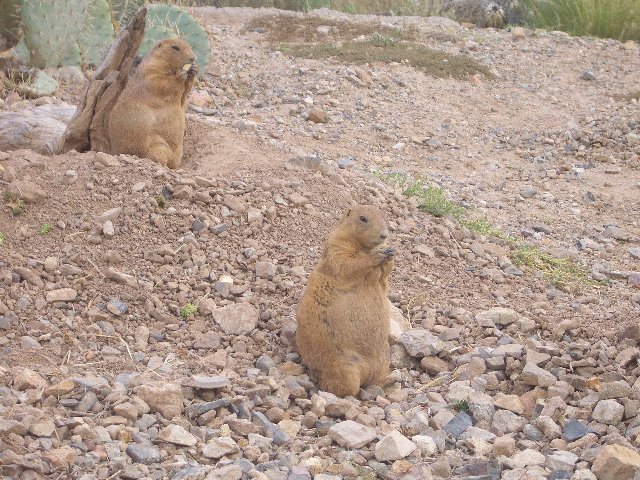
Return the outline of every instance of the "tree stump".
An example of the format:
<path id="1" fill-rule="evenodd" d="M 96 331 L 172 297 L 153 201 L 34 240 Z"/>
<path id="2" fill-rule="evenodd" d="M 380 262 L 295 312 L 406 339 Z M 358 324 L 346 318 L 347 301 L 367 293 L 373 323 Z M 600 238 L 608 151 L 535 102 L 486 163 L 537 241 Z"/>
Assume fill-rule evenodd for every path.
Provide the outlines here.
<path id="1" fill-rule="evenodd" d="M 107 55 L 97 70 L 86 90 L 81 104 L 67 127 L 59 146 L 58 153 L 63 153 L 73 150 L 83 152 L 91 150 L 96 151 L 109 151 L 109 143 L 106 129 L 109 115 L 125 86 L 134 63 L 137 52 L 143 38 L 147 11 L 146 7 L 141 7 L 126 28 L 121 29 Z"/>

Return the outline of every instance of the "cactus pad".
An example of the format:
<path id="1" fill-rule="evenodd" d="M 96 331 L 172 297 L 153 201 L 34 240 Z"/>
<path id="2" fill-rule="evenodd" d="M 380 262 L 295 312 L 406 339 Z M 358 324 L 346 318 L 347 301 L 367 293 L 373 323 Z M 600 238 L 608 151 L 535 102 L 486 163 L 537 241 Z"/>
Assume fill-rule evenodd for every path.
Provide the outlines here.
<path id="1" fill-rule="evenodd" d="M 142 55 L 146 54 L 156 42 L 168 38 L 180 37 L 189 42 L 196 56 L 196 62 L 199 68 L 199 75 L 203 74 L 209 62 L 211 49 L 209 39 L 206 31 L 186 10 L 170 5 L 153 5 L 148 8 L 146 20 L 145 35 L 138 53 Z"/>
<path id="2" fill-rule="evenodd" d="M 30 53 L 31 64 L 37 67 L 42 68 L 51 66 L 56 67 L 63 64 L 76 64 L 80 62 L 76 55 L 78 37 L 84 26 L 88 15 L 88 2 L 84 0 L 24 0 L 21 9 L 22 26 L 25 43 Z"/>
<path id="3" fill-rule="evenodd" d="M 91 0 L 91 3 L 86 23 L 78 39 L 81 64 L 95 66 L 100 65 L 103 58 L 113 42 L 115 37 L 115 33 L 109 4 L 107 0 Z"/>

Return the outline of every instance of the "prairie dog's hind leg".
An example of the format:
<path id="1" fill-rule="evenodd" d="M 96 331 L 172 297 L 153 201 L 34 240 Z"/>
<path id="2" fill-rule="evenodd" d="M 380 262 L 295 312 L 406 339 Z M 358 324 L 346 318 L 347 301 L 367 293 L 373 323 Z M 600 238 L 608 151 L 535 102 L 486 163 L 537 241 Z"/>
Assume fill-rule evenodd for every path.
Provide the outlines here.
<path id="1" fill-rule="evenodd" d="M 173 168 L 175 154 L 167 142 L 159 135 L 153 135 L 149 141 L 145 153 L 146 157 L 164 166 L 168 166 Z"/>
<path id="2" fill-rule="evenodd" d="M 350 395 L 355 396 L 359 391 L 361 384 L 359 366 L 345 362 L 343 363 L 338 360 L 334 360 L 329 362 L 323 368 L 320 374 L 320 389 L 330 392 L 340 397 L 348 396 Z"/>

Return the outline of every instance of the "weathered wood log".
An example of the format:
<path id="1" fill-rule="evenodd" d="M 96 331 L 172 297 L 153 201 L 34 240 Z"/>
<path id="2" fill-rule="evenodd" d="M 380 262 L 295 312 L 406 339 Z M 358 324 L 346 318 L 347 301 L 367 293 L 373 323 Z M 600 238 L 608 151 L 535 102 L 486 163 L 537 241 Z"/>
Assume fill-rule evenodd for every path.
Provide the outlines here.
<path id="1" fill-rule="evenodd" d="M 30 149 L 39 153 L 50 155 L 55 153 L 67 124 L 77 110 L 73 105 L 63 104 L 61 105 L 44 105 L 16 111 L 6 110 L 0 111 L 0 151 L 11 151 L 21 149 Z"/>
<path id="2" fill-rule="evenodd" d="M 127 26 L 119 32 L 112 46 L 86 89 L 82 102 L 67 128 L 59 145 L 58 153 L 64 153 L 74 149 L 80 152 L 91 150 L 102 151 L 108 151 L 109 147 L 106 126 L 111 111 L 125 86 L 135 59 L 136 54 L 144 36 L 145 20 L 147 11 L 146 7 L 142 7 Z"/>

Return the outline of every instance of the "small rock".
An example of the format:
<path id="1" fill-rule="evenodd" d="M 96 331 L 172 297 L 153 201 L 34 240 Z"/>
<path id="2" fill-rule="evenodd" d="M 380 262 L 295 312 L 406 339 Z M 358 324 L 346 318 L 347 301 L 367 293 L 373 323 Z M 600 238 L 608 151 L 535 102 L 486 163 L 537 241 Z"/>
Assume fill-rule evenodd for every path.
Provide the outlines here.
<path id="1" fill-rule="evenodd" d="M 161 458 L 160 450 L 154 446 L 150 445 L 142 444 L 131 444 L 127 446 L 125 452 L 135 463 L 151 464 L 160 462 Z"/>
<path id="2" fill-rule="evenodd" d="M 412 453 L 418 446 L 408 439 L 398 431 L 394 430 L 377 443 L 375 449 L 375 455 L 377 460 L 382 462 L 399 460 L 406 457 Z"/>
<path id="3" fill-rule="evenodd" d="M 596 405 L 592 413 L 592 418 L 597 421 L 609 425 L 617 425 L 622 420 L 624 413 L 624 408 L 621 404 L 614 400 L 601 400 Z"/>
<path id="4" fill-rule="evenodd" d="M 618 380 L 620 381 L 606 382 L 601 383 L 598 390 L 598 394 L 599 398 L 604 400 L 608 399 L 623 398 L 632 397 L 632 389 L 627 382 L 623 380 Z"/>
<path id="5" fill-rule="evenodd" d="M 102 232 L 103 230 L 103 235 L 110 238 L 114 236 L 115 234 L 115 229 L 113 224 L 112 221 L 108 220 L 103 225 Z"/>
<path id="6" fill-rule="evenodd" d="M 424 329 L 413 329 L 403 333 L 400 337 L 399 341 L 404 347 L 409 355 L 420 358 L 428 356 L 436 355 L 444 349 L 444 343 L 438 338 L 433 335 L 428 331 Z"/>
<path id="7" fill-rule="evenodd" d="M 160 413 L 165 419 L 171 419 L 181 414 L 183 409 L 183 395 L 182 390 L 179 385 L 170 383 L 158 383 L 158 384 L 139 385 L 134 391 L 143 401 L 149 405 L 151 411 Z"/>
<path id="8" fill-rule="evenodd" d="M 77 297 L 78 293 L 75 289 L 69 288 L 60 288 L 62 289 L 53 290 L 46 292 L 46 300 L 48 303 L 61 302 L 67 302 L 74 301 Z"/>
<path id="9" fill-rule="evenodd" d="M 371 428 L 351 420 L 347 420 L 333 425 L 328 431 L 329 436 L 341 446 L 347 448 L 361 448 L 371 442 L 376 438 L 376 432 Z"/>
<path id="10" fill-rule="evenodd" d="M 546 466 L 554 470 L 570 471 L 571 472 L 574 470 L 579 457 L 575 454 L 571 452 L 567 451 L 556 451 L 549 455 L 546 460 Z"/>
<path id="11" fill-rule="evenodd" d="M 471 418 L 465 411 L 461 411 L 456 414 L 454 418 L 445 425 L 444 430 L 449 436 L 456 438 L 468 429 L 473 423 Z"/>
<path id="12" fill-rule="evenodd" d="M 556 377 L 551 373 L 543 369 L 532 363 L 527 363 L 524 368 L 520 376 L 520 380 L 526 383 L 524 384 L 545 387 L 553 386 L 557 381 Z"/>
<path id="13" fill-rule="evenodd" d="M 169 443 L 184 446 L 194 446 L 197 442 L 197 438 L 193 435 L 185 430 L 182 426 L 171 424 L 162 429 L 158 434 L 158 439 Z"/>
<path id="14" fill-rule="evenodd" d="M 259 278 L 263 278 L 272 279 L 276 275 L 277 271 L 277 266 L 270 262 L 264 262 L 258 261 L 260 262 L 256 262 L 256 276 Z"/>
<path id="15" fill-rule="evenodd" d="M 572 442 L 581 438 L 585 436 L 590 430 L 588 426 L 576 419 L 572 419 L 567 422 L 564 427 L 563 435 L 564 439 L 568 442 Z"/>
<path id="16" fill-rule="evenodd" d="M 535 450 L 531 449 L 525 449 L 524 451 L 520 452 L 514 456 L 511 463 L 512 463 L 513 468 L 518 468 L 529 467 L 537 465 L 544 465 L 545 461 L 545 456 L 541 453 Z"/>
<path id="17" fill-rule="evenodd" d="M 494 307 L 490 309 L 476 314 L 475 318 L 480 323 L 488 321 L 492 322 L 496 325 L 505 326 L 515 322 L 518 320 L 519 316 L 517 312 L 509 308 L 499 307 Z"/>
<path id="18" fill-rule="evenodd" d="M 224 456 L 235 453 L 239 451 L 239 447 L 233 439 L 229 437 L 218 437 L 210 440 L 204 447 L 202 453 L 205 457 L 213 459 L 218 459 Z"/>
<path id="19" fill-rule="evenodd" d="M 14 379 L 13 386 L 16 390 L 23 391 L 29 389 L 37 389 L 44 388 L 48 387 L 48 383 L 41 375 L 34 371 L 29 369 L 23 369 L 16 375 Z"/>
<path id="20" fill-rule="evenodd" d="M 328 115 L 327 114 L 324 110 L 319 109 L 315 108 L 317 109 L 313 109 L 309 112 L 308 119 L 309 120 L 315 123 L 327 123 L 328 119 Z"/>
<path id="21" fill-rule="evenodd" d="M 636 472 L 640 471 L 640 454 L 636 451 L 630 449 L 621 445 L 605 445 L 600 451 L 593 463 L 591 470 L 596 476 L 598 480 L 634 480 Z"/>
<path id="22" fill-rule="evenodd" d="M 596 80 L 596 77 L 594 73 L 588 70 L 584 70 L 582 73 L 580 78 L 587 81 L 592 81 Z"/>
<path id="23" fill-rule="evenodd" d="M 117 316 L 120 316 L 128 311 L 128 305 L 120 300 L 118 299 L 112 299 L 107 303 L 106 307 L 108 311 Z"/>
<path id="24" fill-rule="evenodd" d="M 195 375 L 182 381 L 182 385 L 199 389 L 204 390 L 214 390 L 226 387 L 230 385 L 230 380 L 225 376 L 205 376 Z"/>
<path id="25" fill-rule="evenodd" d="M 259 318 L 257 310 L 252 305 L 245 303 L 238 303 L 215 309 L 212 314 L 214 320 L 222 329 L 224 333 L 231 335 L 244 335 L 252 331 L 257 325 Z"/>

